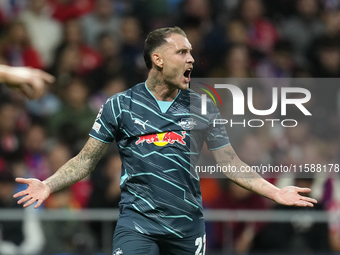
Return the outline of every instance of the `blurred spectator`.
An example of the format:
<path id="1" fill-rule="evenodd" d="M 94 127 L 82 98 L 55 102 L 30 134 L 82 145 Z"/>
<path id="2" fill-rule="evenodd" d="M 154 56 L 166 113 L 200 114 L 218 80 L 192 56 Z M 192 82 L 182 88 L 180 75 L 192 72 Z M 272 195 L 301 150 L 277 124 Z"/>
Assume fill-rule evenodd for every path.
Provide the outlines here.
<path id="1" fill-rule="evenodd" d="M 195 18 L 188 18 L 185 22 L 183 26 L 183 30 L 184 30 L 190 43 L 191 43 L 193 49 L 196 49 L 191 53 L 195 61 L 195 66 L 191 75 L 193 77 L 205 77 L 211 65 L 218 65 L 216 57 L 213 64 L 210 59 L 214 56 L 209 56 L 208 51 L 207 53 L 204 37 L 206 37 L 204 29 L 201 27 L 201 23 L 199 19 Z"/>
<path id="2" fill-rule="evenodd" d="M 70 83 L 73 78 L 76 77 L 79 72 L 79 67 L 81 64 L 80 59 L 80 54 L 79 50 L 77 46 L 67 46 L 60 52 L 59 57 L 55 59 L 53 66 L 51 70 L 52 74 L 56 77 L 56 81 L 55 86 L 53 90 L 60 96 L 61 92 L 60 90 L 62 90 L 66 85 Z"/>
<path id="3" fill-rule="evenodd" d="M 86 43 L 93 47 L 97 46 L 96 45 L 96 41 L 99 35 L 100 35 L 104 32 L 120 37 L 120 27 L 121 19 L 115 15 L 115 10 L 113 1 L 107 0 L 96 0 L 93 12 L 86 15 L 81 19 L 81 24 L 83 28 Z"/>
<path id="4" fill-rule="evenodd" d="M 247 46 L 243 44 L 233 44 L 229 49 L 225 55 L 223 68 L 217 68 L 209 75 L 213 78 L 224 78 L 222 77 L 231 78 L 250 78 L 254 76 L 251 70 L 250 61 L 249 51 Z"/>
<path id="5" fill-rule="evenodd" d="M 132 16 L 128 16 L 123 19 L 121 27 L 121 31 L 122 35 L 123 43 L 126 46 L 137 47 L 140 51 L 143 46 L 143 42 L 142 42 L 140 25 L 138 19 Z"/>
<path id="6" fill-rule="evenodd" d="M 323 14 L 323 19 L 325 23 L 326 28 L 323 34 L 311 42 L 311 46 L 307 49 L 307 53 L 308 59 L 311 63 L 310 69 L 315 77 L 327 77 L 327 73 L 323 74 L 324 70 L 321 61 L 328 62 L 333 62 L 334 64 L 336 58 L 326 57 L 330 60 L 324 59 L 323 61 L 320 57 L 321 51 L 325 51 L 327 48 L 339 49 L 340 39 L 340 10 L 335 12 L 331 12 Z M 318 68 L 322 68 L 320 75 Z M 330 77 L 335 76 L 331 74 Z"/>
<path id="7" fill-rule="evenodd" d="M 239 156 L 245 163 L 251 166 L 261 165 L 259 164 L 263 163 L 267 163 L 269 161 L 269 157 L 268 153 L 271 141 L 267 139 L 262 139 L 261 135 L 259 130 L 257 133 L 253 132 L 254 133 L 246 134 L 243 138 L 242 142 L 239 147 L 238 145 Z"/>
<path id="8" fill-rule="evenodd" d="M 31 176 L 40 180 L 44 180 L 51 175 L 48 167 L 47 156 L 45 149 L 46 145 L 46 133 L 44 127 L 38 124 L 33 124 L 27 131 L 25 135 L 24 144 L 24 159 L 26 164 L 29 169 Z"/>
<path id="9" fill-rule="evenodd" d="M 141 30 L 139 21 L 133 16 L 128 16 L 123 19 L 121 27 L 122 38 L 121 55 L 123 62 L 123 75 L 126 80 L 129 87 L 141 81 L 146 79 L 146 68 L 143 57 L 143 42 L 141 36 Z"/>
<path id="10" fill-rule="evenodd" d="M 118 154 L 116 154 L 108 157 L 105 165 L 100 174 L 100 178 L 94 181 L 94 187 L 89 203 L 89 208 L 117 208 L 120 200 L 120 184 L 121 178 L 122 172 L 121 174 L 122 163 Z"/>
<path id="11" fill-rule="evenodd" d="M 2 158 L 0 156 L 0 172 L 4 170 L 7 166 L 7 162 Z"/>
<path id="12" fill-rule="evenodd" d="M 279 35 L 277 30 L 264 16 L 264 7 L 261 0 L 242 0 L 239 5 L 239 17 L 244 23 L 247 29 L 248 41 L 249 46 L 254 50 L 259 52 L 259 54 L 267 54 L 271 53 L 275 43 L 278 39 Z"/>
<path id="13" fill-rule="evenodd" d="M 44 67 L 41 61 L 41 57 L 37 50 L 31 46 L 31 39 L 28 34 L 25 27 L 24 23 L 15 21 L 10 24 L 7 31 L 3 44 L 1 46 L 1 53 L 7 61 L 9 65 L 14 66 L 28 66 L 40 69 Z"/>
<path id="14" fill-rule="evenodd" d="M 115 9 L 115 13 L 120 16 L 122 16 L 133 13 L 133 4 L 137 1 L 131 0 L 114 0 Z M 181 0 L 170 0 L 170 2 L 183 1 Z"/>
<path id="15" fill-rule="evenodd" d="M 22 148 L 21 137 L 19 132 L 16 127 L 19 115 L 18 109 L 13 103 L 7 102 L 1 102 L 0 107 L 0 158 L 6 161 L 22 156 Z"/>
<path id="16" fill-rule="evenodd" d="M 86 248 L 86 254 L 91 254 L 93 247 L 93 239 L 85 223 L 76 221 L 63 221 L 59 222 L 55 221 L 48 221 L 43 224 L 47 239 L 52 238 L 44 250 L 47 253 L 52 253 L 79 252 L 84 248 Z M 72 186 L 54 193 L 46 200 L 45 207 L 50 210 L 59 209 L 64 209 L 66 214 L 68 210 L 75 209 L 79 209 L 87 205 L 87 200 L 91 191 L 87 185 L 89 182 L 89 177 Z M 68 146 L 60 143 L 56 143 L 48 154 L 48 161 L 51 173 L 53 173 L 57 170 L 72 157 L 72 151 Z M 83 242 L 80 242 L 79 238 L 81 238 Z"/>
<path id="17" fill-rule="evenodd" d="M 92 93 L 95 93 L 101 90 L 108 81 L 113 78 L 121 74 L 123 67 L 123 60 L 121 56 L 121 44 L 116 37 L 106 33 L 104 33 L 99 36 L 98 40 L 97 45 L 98 50 L 103 60 L 101 65 L 89 73 L 86 77 L 86 81 L 90 88 Z"/>
<path id="18" fill-rule="evenodd" d="M 4 104 L 8 103 L 14 106 L 16 111 L 14 116 L 15 120 L 15 127 L 18 134 L 21 134 L 26 131 L 29 126 L 30 126 L 31 120 L 31 119 L 26 110 L 24 106 L 25 106 L 25 101 L 26 99 L 22 94 L 18 93 L 11 93 L 8 98 L 4 100 Z"/>
<path id="19" fill-rule="evenodd" d="M 61 105 L 61 100 L 51 91 L 52 89 L 51 85 L 46 84 L 48 85 L 45 85 L 45 90 L 44 94 L 40 99 L 34 100 L 27 100 L 26 102 L 26 106 L 28 111 L 31 116 L 40 120 L 44 120 L 55 113 L 60 109 Z"/>
<path id="20" fill-rule="evenodd" d="M 48 209 L 80 209 L 80 206 L 76 199 L 75 199 L 73 195 L 70 187 L 68 187 L 52 194 L 46 201 L 45 206 Z M 53 235 L 59 234 L 61 235 L 57 238 L 62 238 L 67 243 L 71 243 L 70 236 L 66 233 L 73 232 L 73 227 L 71 227 L 79 224 L 76 222 L 68 222 L 71 223 L 67 226 L 71 229 L 66 229 L 67 225 L 60 228 L 64 228 L 63 233 L 61 233 L 55 229 L 54 230 L 54 231 L 49 230 L 50 234 Z M 58 245 L 54 245 L 50 244 L 50 248 L 53 249 L 57 248 L 62 250 L 65 247 L 58 247 Z M 56 224 L 59 225 L 57 222 L 50 222 L 46 225 Z M 60 225 L 64 225 L 65 224 L 60 224 Z M 70 249 L 65 249 L 68 250 Z"/>
<path id="21" fill-rule="evenodd" d="M 311 45 L 313 40 L 325 33 L 325 25 L 321 20 L 319 15 L 321 10 L 319 4 L 318 0 L 297 0 L 296 3 L 297 14 L 290 18 L 284 21 L 282 27 L 282 33 L 283 37 L 292 43 L 295 60 L 299 65 L 308 67 L 308 63 L 306 61 L 306 52 Z"/>
<path id="22" fill-rule="evenodd" d="M 241 254 L 247 254 L 252 247 L 254 238 L 257 232 L 263 227 L 263 223 L 253 222 L 225 222 L 227 223 L 217 224 L 216 229 L 215 239 L 217 247 L 222 247 L 232 253 Z M 247 190 L 230 181 L 228 185 L 228 189 L 224 192 L 218 200 L 219 201 L 214 207 L 220 209 L 241 210 L 263 210 L 267 209 L 265 201 L 262 197 Z M 226 236 L 222 234 L 226 232 Z"/>
<path id="23" fill-rule="evenodd" d="M 204 208 L 210 208 L 215 205 L 219 202 L 218 200 L 221 195 L 223 188 L 220 183 L 224 181 L 217 178 L 223 176 L 223 174 L 219 177 L 217 173 L 213 174 L 209 173 L 209 171 L 202 171 L 208 169 L 205 167 L 211 166 L 216 164 L 216 163 L 212 156 L 211 151 L 209 151 L 206 145 L 204 145 L 199 159 L 197 165 L 198 166 L 203 167 L 201 171 L 197 173 L 200 178 L 200 183 L 202 195 L 202 200 Z M 209 241 L 209 236 L 207 236 L 207 237 Z"/>
<path id="24" fill-rule="evenodd" d="M 197 18 L 204 25 L 208 25 L 203 23 L 210 23 L 211 20 L 212 10 L 210 1 L 206 0 L 184 0 L 183 3 L 183 11 L 185 16 L 193 18 Z"/>
<path id="25" fill-rule="evenodd" d="M 61 22 L 65 22 L 69 20 L 69 19 L 73 19 L 78 18 L 92 11 L 93 9 L 95 0 L 49 0 L 49 4 L 51 9 L 52 9 L 52 17 Z"/>
<path id="26" fill-rule="evenodd" d="M 124 91 L 128 89 L 127 85 L 125 81 L 122 77 L 117 77 L 110 80 L 105 84 L 104 88 L 90 98 L 90 105 L 94 112 L 99 112 L 101 106 L 105 103 L 107 99 L 116 94 Z"/>
<path id="27" fill-rule="evenodd" d="M 305 144 L 302 151 L 302 157 L 301 164 L 312 164 L 316 165 L 318 164 L 323 165 L 327 165 L 328 162 L 326 158 L 326 151 L 324 150 L 324 146 L 322 141 L 321 140 L 319 141 L 317 140 L 313 142 L 310 141 Z M 314 176 L 314 180 L 312 183 L 313 186 L 311 187 L 312 191 L 310 194 L 310 196 L 314 197 L 319 201 L 322 206 L 327 206 L 324 204 L 322 204 L 322 200 L 325 194 L 323 193 L 325 192 L 324 187 L 325 183 L 327 180 L 325 177 L 324 173 L 318 173 L 316 172 Z"/>
<path id="28" fill-rule="evenodd" d="M 300 121 L 298 125 L 294 128 L 290 128 L 284 129 L 282 134 L 277 136 L 275 139 L 275 144 L 277 156 L 276 161 L 277 164 L 282 164 L 287 165 L 292 163 L 301 162 L 302 154 L 302 148 L 306 142 L 310 140 L 312 136 L 308 122 L 304 121 Z"/>
<path id="29" fill-rule="evenodd" d="M 242 21 L 238 19 L 233 19 L 235 20 L 232 20 L 226 24 L 226 30 L 227 36 L 231 43 L 234 44 L 247 44 L 248 40 L 247 30 L 245 25 Z"/>
<path id="30" fill-rule="evenodd" d="M 339 10 L 340 5 L 340 1 L 338 0 L 321 0 L 321 2 L 326 12 L 333 12 Z"/>
<path id="31" fill-rule="evenodd" d="M 62 108 L 55 114 L 50 117 L 49 122 L 50 134 L 53 136 L 58 138 L 58 140 L 70 145 L 72 149 L 76 149 L 80 145 L 76 143 L 88 138 L 88 134 L 94 122 L 96 114 L 90 108 L 88 102 L 89 95 L 89 91 L 83 80 L 79 78 L 74 78 L 68 86 L 64 89 L 63 94 L 64 104 Z"/>
<path id="32" fill-rule="evenodd" d="M 79 248 L 79 243 L 77 239 L 81 236 L 87 247 L 86 254 L 91 254 L 93 247 L 93 240 L 85 223 L 78 221 L 46 221 L 43 225 L 44 230 L 46 238 L 50 242 L 45 246 L 44 253 L 46 254 L 69 253 L 74 253 L 78 252 Z M 53 193 L 46 201 L 45 206 L 48 210 L 63 209 L 67 215 L 68 210 L 75 209 L 79 209 L 80 205 L 72 194 L 71 188 L 69 187 Z"/>
<path id="33" fill-rule="evenodd" d="M 224 4 L 227 12 L 229 14 L 234 14 L 237 9 L 238 6 L 241 1 L 242 0 L 224 0 Z"/>
<path id="34" fill-rule="evenodd" d="M 338 40 L 340 36 L 340 14 L 339 16 L 340 10 L 337 10 L 337 11 L 324 14 L 323 16 L 327 30 L 327 35 L 331 37 L 336 37 Z M 339 3 L 340 5 L 340 1 L 338 1 Z"/>
<path id="35" fill-rule="evenodd" d="M 102 33 L 98 38 L 97 44 L 97 48 L 99 52 L 103 59 L 109 59 L 113 57 L 116 57 L 118 61 L 121 48 L 121 43 L 117 38 L 112 35 L 108 33 Z"/>
<path id="36" fill-rule="evenodd" d="M 10 172 L 10 170 L 4 170 L 0 172 L 0 206 L 3 210 L 3 208 L 20 208 L 12 197 L 14 193 L 16 184 L 14 180 L 14 176 Z M 10 242 L 15 250 L 15 246 L 21 244 L 24 238 L 23 235 L 23 225 L 22 221 L 19 222 L 1 222 L 0 235 L 1 236 L 0 247 L 1 253 L 6 253 L 6 246 L 2 244 L 3 241 Z"/>
<path id="37" fill-rule="evenodd" d="M 303 217 L 301 213 L 308 211 L 324 211 L 323 205 L 318 203 L 312 207 L 299 208 L 297 207 L 290 207 L 279 205 L 274 206 L 274 210 L 286 210 L 292 212 L 296 212 L 296 216 L 292 218 L 292 222 L 278 223 L 269 223 L 265 229 L 258 235 L 255 242 L 256 246 L 254 250 L 261 253 L 266 252 L 298 254 L 323 253 L 327 253 L 329 250 L 327 223 L 323 223 L 313 222 L 313 220 L 307 217 Z M 314 179 L 310 177 L 302 176 L 295 179 L 295 185 L 303 187 L 311 188 L 313 183 Z"/>
<path id="38" fill-rule="evenodd" d="M 200 1 L 192 0 L 185 0 L 182 4 L 182 11 L 180 23 L 183 28 L 193 28 L 199 33 L 200 41 L 198 44 L 196 37 L 196 44 L 201 45 L 197 52 L 193 51 L 193 54 L 200 57 L 197 60 L 195 57 L 195 66 L 201 69 L 195 72 L 202 70 L 206 72 L 199 75 L 200 78 L 209 72 L 202 69 L 209 69 L 220 65 L 223 60 L 223 54 L 225 51 L 227 45 L 224 27 L 219 23 L 221 23 L 218 19 L 218 12 L 222 9 L 215 9 L 219 1 L 198 0 Z M 203 63 L 197 62 L 199 61 L 203 61 Z"/>
<path id="39" fill-rule="evenodd" d="M 48 162 L 51 174 L 55 173 L 55 172 L 69 160 L 71 159 L 72 155 L 71 150 L 65 145 L 61 144 L 57 144 L 53 146 L 48 155 Z"/>
<path id="40" fill-rule="evenodd" d="M 60 24 L 51 18 L 47 12 L 48 5 L 46 0 L 29 0 L 28 9 L 20 15 L 20 20 L 25 23 L 33 45 L 41 55 L 42 61 L 45 68 L 49 67 L 52 63 L 53 59 L 53 53 L 57 46 L 60 42 L 62 34 L 61 33 L 61 28 Z"/>
<path id="41" fill-rule="evenodd" d="M 26 164 L 23 157 L 20 157 L 10 160 L 9 165 L 13 175 L 15 178 L 23 176 L 26 178 L 32 178 L 32 176 L 30 170 Z M 23 190 L 26 189 L 27 185 L 25 184 L 16 183 L 16 189 L 15 193 Z"/>
<path id="42" fill-rule="evenodd" d="M 55 68 L 58 68 L 58 65 L 62 63 L 65 52 L 67 49 L 71 49 L 78 55 L 78 59 L 75 63 L 74 70 L 72 71 L 79 75 L 86 75 L 90 71 L 96 68 L 100 65 L 101 61 L 100 55 L 96 51 L 85 44 L 83 37 L 83 32 L 80 25 L 79 20 L 74 19 L 66 22 L 64 26 L 64 38 L 62 43 L 58 47 L 56 51 L 55 58 L 54 71 L 59 72 Z"/>
<path id="43" fill-rule="evenodd" d="M 256 73 L 257 77 L 262 78 L 287 78 L 292 77 L 293 67 L 294 69 L 294 63 L 291 44 L 287 41 L 280 40 L 282 41 L 276 41 L 273 52 L 270 56 L 259 63 L 256 69 Z M 277 87 L 277 83 L 273 86 Z"/>
<path id="44" fill-rule="evenodd" d="M 16 203 L 18 201 L 12 197 L 15 192 L 16 183 L 10 170 L 9 170 L 0 171 L 0 209 L 17 209 L 23 211 L 23 219 L 20 221 L 7 221 L 1 220 L 0 225 L 0 253 L 7 255 L 18 255 L 16 254 L 29 255 L 40 254 L 44 244 L 45 240 L 41 226 L 35 211 L 30 208 L 24 209 Z"/>
<path id="45" fill-rule="evenodd" d="M 328 225 L 329 235 L 329 239 L 330 247 L 332 252 L 339 253 L 340 251 L 340 202 L 336 200 L 332 200 L 330 204 L 328 205 L 327 210 L 329 213 L 329 221 Z"/>
<path id="46" fill-rule="evenodd" d="M 8 0 L 4 0 L 0 1 L 0 24 L 5 24 L 10 22 L 14 19 L 25 9 L 27 4 L 27 0 L 14 0 L 16 1 Z"/>
<path id="47" fill-rule="evenodd" d="M 96 175 L 98 176 L 94 181 L 94 188 L 90 198 L 88 208 L 117 208 L 121 197 L 120 184 L 122 174 L 122 163 L 118 154 L 108 156 L 106 163 L 102 169 L 98 169 L 98 166 L 97 171 L 102 171 Z M 97 245 L 100 245 L 103 237 L 102 234 L 102 223 L 98 222 L 91 222 L 91 227 L 97 240 Z M 112 228 L 114 229 L 116 222 L 113 222 Z"/>
<path id="48" fill-rule="evenodd" d="M 337 72 L 340 76 L 340 74 L 338 70 L 340 61 L 340 50 L 334 45 L 330 48 L 322 49 L 319 54 L 325 54 L 321 57 L 320 55 L 320 61 L 326 64 L 318 68 L 320 69 L 315 71 L 324 77 L 323 79 L 316 79 L 317 83 L 313 87 L 312 93 L 318 96 L 314 98 L 313 108 L 312 108 L 315 121 L 313 125 L 311 125 L 314 133 L 319 137 L 323 139 L 334 139 L 339 131 L 339 116 L 337 106 L 339 103 L 339 97 L 340 89 L 337 78 Z M 330 79 L 331 76 L 334 79 Z"/>
<path id="49" fill-rule="evenodd" d="M 316 45 L 314 51 L 316 54 L 316 62 L 314 67 L 312 71 L 312 76 L 322 78 L 320 77 L 328 78 L 333 77 L 335 78 L 340 77 L 340 51 L 339 40 L 325 37 L 320 39 Z"/>
<path id="50" fill-rule="evenodd" d="M 296 0 L 278 0 L 274 1 L 268 0 L 263 0 L 263 3 L 265 7 L 266 12 L 266 16 L 267 16 L 276 23 L 280 24 L 283 20 L 289 17 L 294 14 L 295 4 Z"/>
<path id="51" fill-rule="evenodd" d="M 255 108 L 258 109 L 268 109 L 272 106 L 273 102 L 273 88 L 277 88 L 279 92 L 283 87 L 291 87 L 291 82 L 290 78 L 292 77 L 295 65 L 293 56 L 292 47 L 288 41 L 280 40 L 275 43 L 273 52 L 259 62 L 255 68 L 256 76 L 260 78 L 278 78 L 276 79 L 263 79 L 261 80 L 264 90 L 264 94 L 265 108 Z"/>
<path id="52" fill-rule="evenodd" d="M 221 196 L 223 189 L 222 183 L 225 184 L 225 179 L 219 179 L 219 177 L 216 173 L 212 174 L 207 171 L 208 167 L 216 164 L 216 163 L 206 145 L 204 145 L 197 165 L 201 167 L 201 171 L 198 173 L 200 180 L 200 184 L 202 196 L 202 204 L 205 209 L 213 209 L 219 201 L 218 200 Z M 208 248 L 207 253 L 211 254 L 209 248 L 216 244 L 215 237 L 216 233 L 215 232 L 215 222 L 206 222 L 205 227 L 206 225 L 206 243 Z"/>
<path id="53" fill-rule="evenodd" d="M 141 22 L 142 29 L 149 31 L 161 27 L 165 27 L 169 25 L 169 4 L 167 0 L 152 0 L 144 1 L 138 0 L 136 1 L 132 1 L 133 13 L 136 18 Z M 177 18 L 176 12 L 173 12 L 172 18 L 175 19 Z"/>

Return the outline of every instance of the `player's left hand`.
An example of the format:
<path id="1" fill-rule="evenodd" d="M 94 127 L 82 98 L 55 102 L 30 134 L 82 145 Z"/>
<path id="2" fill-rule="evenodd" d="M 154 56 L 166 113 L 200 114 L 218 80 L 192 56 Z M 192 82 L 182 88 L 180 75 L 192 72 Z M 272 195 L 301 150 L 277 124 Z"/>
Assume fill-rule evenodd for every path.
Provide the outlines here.
<path id="1" fill-rule="evenodd" d="M 307 188 L 302 188 L 294 186 L 288 186 L 279 190 L 274 194 L 273 199 L 276 202 L 283 205 L 291 206 L 312 207 L 315 205 L 313 204 L 318 202 L 314 199 L 309 197 L 300 195 L 299 193 L 303 193 L 307 194 L 311 192 L 311 189 Z"/>

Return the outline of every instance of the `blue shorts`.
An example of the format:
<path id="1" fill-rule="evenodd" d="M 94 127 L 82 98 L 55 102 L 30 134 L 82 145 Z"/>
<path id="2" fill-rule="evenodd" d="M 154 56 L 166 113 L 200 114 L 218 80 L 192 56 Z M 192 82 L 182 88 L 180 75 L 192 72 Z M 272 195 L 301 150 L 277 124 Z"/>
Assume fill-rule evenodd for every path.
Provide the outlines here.
<path id="1" fill-rule="evenodd" d="M 205 238 L 206 240 L 205 232 L 192 236 L 181 238 L 174 236 L 175 237 L 163 236 L 152 236 L 140 233 L 135 230 L 117 224 L 115 231 L 113 242 L 113 251 L 112 255 L 179 255 L 177 254 L 186 255 L 192 255 L 199 254 L 204 255 L 206 247 L 205 244 Z"/>

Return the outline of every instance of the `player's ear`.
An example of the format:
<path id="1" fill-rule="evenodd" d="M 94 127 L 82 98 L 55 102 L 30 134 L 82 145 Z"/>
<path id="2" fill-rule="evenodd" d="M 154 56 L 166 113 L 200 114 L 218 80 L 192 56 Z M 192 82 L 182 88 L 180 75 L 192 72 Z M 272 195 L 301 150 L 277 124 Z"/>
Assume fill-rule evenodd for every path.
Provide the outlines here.
<path id="1" fill-rule="evenodd" d="M 152 61 L 157 67 L 162 68 L 163 68 L 163 63 L 164 65 L 163 59 L 160 53 L 153 53 L 151 57 L 152 59 Z"/>

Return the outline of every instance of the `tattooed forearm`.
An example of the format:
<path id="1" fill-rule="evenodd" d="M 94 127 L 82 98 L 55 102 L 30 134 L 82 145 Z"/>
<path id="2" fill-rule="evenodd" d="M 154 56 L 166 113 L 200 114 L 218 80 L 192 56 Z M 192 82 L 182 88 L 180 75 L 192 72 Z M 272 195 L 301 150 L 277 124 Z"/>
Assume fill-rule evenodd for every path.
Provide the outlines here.
<path id="1" fill-rule="evenodd" d="M 276 187 L 265 180 L 261 177 L 258 173 L 250 171 L 243 171 L 250 168 L 245 163 L 240 160 L 230 145 L 223 148 L 215 151 L 212 152 L 218 164 L 222 167 L 227 165 L 226 169 L 234 169 L 231 171 L 225 171 L 224 174 L 231 180 L 244 188 L 252 191 L 269 198 L 272 199 L 272 195 L 277 189 Z M 228 166 L 232 166 L 233 168 L 228 167 Z"/>
<path id="2" fill-rule="evenodd" d="M 223 165 L 227 166 L 232 165 L 232 162 L 229 160 L 218 160 L 217 163 L 218 165 L 223 166 Z"/>
<path id="3" fill-rule="evenodd" d="M 221 167 L 226 166 L 233 166 L 234 171 L 230 171 L 224 172 L 227 177 L 234 182 L 249 190 L 253 190 L 254 179 L 261 178 L 257 173 L 249 172 L 245 172 L 241 171 L 242 167 L 245 169 L 246 165 L 242 161 L 238 161 L 234 160 L 234 156 L 232 156 L 232 161 L 231 158 L 230 158 L 223 160 L 218 160 L 217 162 Z"/>
<path id="4" fill-rule="evenodd" d="M 94 169 L 99 160 L 101 159 L 109 145 L 99 141 L 93 138 L 90 138 L 80 153 L 75 157 L 70 160 L 64 165 L 53 175 L 43 182 L 54 192 L 71 185 L 84 178 L 91 173 Z"/>
<path id="5" fill-rule="evenodd" d="M 233 152 L 229 150 L 223 150 L 224 154 L 232 160 L 234 160 L 234 159 L 236 156 L 237 155 Z"/>

